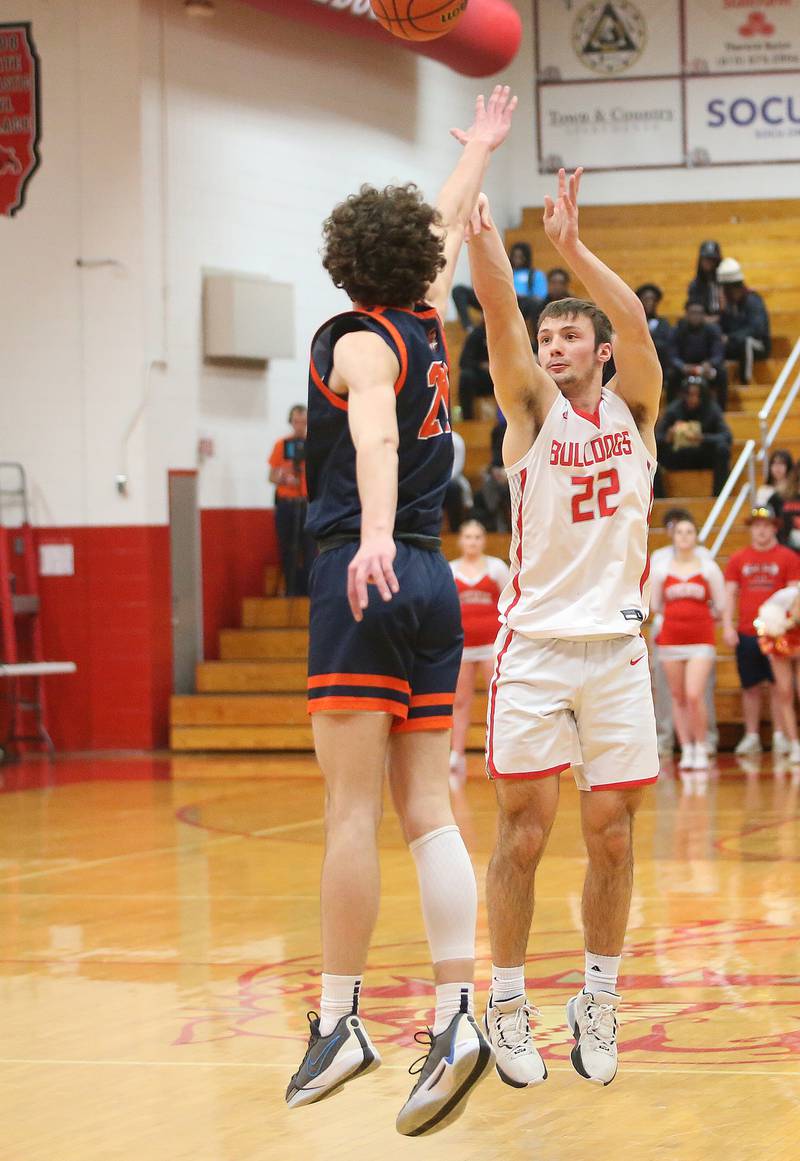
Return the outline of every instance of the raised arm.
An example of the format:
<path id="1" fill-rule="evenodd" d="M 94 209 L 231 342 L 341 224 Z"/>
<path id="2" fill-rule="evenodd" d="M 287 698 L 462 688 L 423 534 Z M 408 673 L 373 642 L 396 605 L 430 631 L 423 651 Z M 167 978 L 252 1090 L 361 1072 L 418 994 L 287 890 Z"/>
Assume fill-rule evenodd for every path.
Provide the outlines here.
<path id="1" fill-rule="evenodd" d="M 518 305 L 511 266 L 501 238 L 492 220 L 488 201 L 482 193 L 470 230 L 469 251 L 473 285 L 484 314 L 490 363 L 490 372 L 497 400 L 509 424 L 506 449 L 508 462 L 515 462 L 530 446 L 558 392 L 555 382 L 538 364 L 534 356 L 528 331 Z"/>
<path id="2" fill-rule="evenodd" d="M 517 98 L 511 96 L 509 87 L 497 85 L 486 103 L 482 95 L 477 98 L 473 123 L 467 131 L 455 129 L 450 132 L 464 147 L 460 160 L 441 190 L 436 202 L 444 238 L 445 267 L 431 285 L 426 297 L 444 319 L 456 265 L 472 211 L 477 201 L 492 152 L 504 141 L 510 128 L 513 112 L 517 104 Z"/>
<path id="3" fill-rule="evenodd" d="M 631 288 L 580 241 L 578 230 L 578 193 L 583 170 L 579 168 L 567 179 L 564 169 L 559 170 L 557 199 L 545 198 L 544 223 L 545 232 L 564 260 L 584 285 L 594 301 L 608 315 L 615 333 L 614 356 L 617 374 L 610 385 L 630 407 L 648 447 L 655 454 L 653 431 L 658 414 L 662 382 L 662 371 L 642 304 Z"/>
<path id="4" fill-rule="evenodd" d="M 356 474 L 361 507 L 361 544 L 348 569 L 348 598 L 355 621 L 361 621 L 368 602 L 368 584 L 375 584 L 383 600 L 388 602 L 399 587 L 393 568 L 396 546 L 393 538 L 398 486 L 398 432 L 394 384 L 399 373 L 399 363 L 392 351 L 378 335 L 361 331 L 344 335 L 334 347 L 334 368 L 339 379 L 348 388 L 348 417 L 350 432 L 356 451 Z"/>

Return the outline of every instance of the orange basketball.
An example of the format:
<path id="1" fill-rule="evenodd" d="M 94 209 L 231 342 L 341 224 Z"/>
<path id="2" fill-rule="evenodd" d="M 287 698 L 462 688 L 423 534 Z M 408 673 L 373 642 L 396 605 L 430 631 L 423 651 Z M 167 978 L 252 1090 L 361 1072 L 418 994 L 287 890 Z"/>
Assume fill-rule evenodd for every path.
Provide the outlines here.
<path id="1" fill-rule="evenodd" d="M 432 40 L 446 35 L 463 15 L 467 7 L 468 0 L 371 0 L 371 6 L 375 16 L 381 25 L 394 35 L 402 39 L 417 41 Z"/>

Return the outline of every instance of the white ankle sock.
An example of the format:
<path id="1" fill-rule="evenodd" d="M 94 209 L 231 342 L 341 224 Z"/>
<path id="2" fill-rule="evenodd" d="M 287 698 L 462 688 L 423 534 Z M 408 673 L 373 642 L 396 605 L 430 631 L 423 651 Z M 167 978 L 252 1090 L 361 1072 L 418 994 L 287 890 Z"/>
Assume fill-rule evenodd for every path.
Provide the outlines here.
<path id="1" fill-rule="evenodd" d="M 474 987 L 473 983 L 444 983 L 436 986 L 436 1004 L 433 1031 L 434 1035 L 438 1035 L 446 1029 L 456 1014 L 461 1011 L 473 1012 Z"/>
<path id="2" fill-rule="evenodd" d="M 603 991 L 616 993 L 617 983 L 621 960 L 621 956 L 603 956 L 585 951 L 585 988 L 587 992 Z"/>
<path id="3" fill-rule="evenodd" d="M 345 976 L 322 973 L 322 992 L 320 1006 L 320 1034 L 325 1037 L 331 1033 L 342 1016 L 357 1012 L 362 976 Z"/>
<path id="4" fill-rule="evenodd" d="M 517 967 L 498 967 L 492 964 L 492 997 L 494 1001 L 504 1001 L 518 997 L 525 998 L 525 971 L 524 964 Z"/>

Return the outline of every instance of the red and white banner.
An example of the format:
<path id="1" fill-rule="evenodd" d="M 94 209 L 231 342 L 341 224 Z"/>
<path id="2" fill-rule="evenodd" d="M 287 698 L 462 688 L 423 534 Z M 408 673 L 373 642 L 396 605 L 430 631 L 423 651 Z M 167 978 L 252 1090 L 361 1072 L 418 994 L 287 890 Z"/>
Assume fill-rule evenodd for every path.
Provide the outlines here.
<path id="1" fill-rule="evenodd" d="M 0 215 L 13 216 L 23 205 L 27 184 L 40 162 L 38 147 L 40 132 L 39 91 L 39 61 L 33 44 L 30 23 L 0 24 Z"/>
<path id="2" fill-rule="evenodd" d="M 375 39 L 407 49 L 440 62 L 460 73 L 474 77 L 490 76 L 506 68 L 515 57 L 521 40 L 522 26 L 518 13 L 508 0 L 470 0 L 463 16 L 446 36 L 430 41 L 408 41 L 392 36 L 374 18 L 369 0 L 243 0 L 247 4 L 266 12 L 316 25 L 320 29 L 339 31 L 344 34 Z"/>

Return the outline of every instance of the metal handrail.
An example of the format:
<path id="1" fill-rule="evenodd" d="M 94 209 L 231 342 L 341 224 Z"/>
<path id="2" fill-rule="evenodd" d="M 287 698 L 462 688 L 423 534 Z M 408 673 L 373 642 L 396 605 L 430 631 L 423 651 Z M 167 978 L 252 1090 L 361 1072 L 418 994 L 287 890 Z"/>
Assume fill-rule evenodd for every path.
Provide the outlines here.
<path id="1" fill-rule="evenodd" d="M 747 441 L 699 533 L 699 543 L 705 543 L 746 469 L 748 473 L 748 480 L 740 489 L 718 533 L 710 550 L 712 557 L 716 556 L 749 494 L 752 507 L 756 501 L 756 461 L 761 462 L 765 483 L 767 478 L 769 450 L 784 420 L 800 392 L 800 338 L 798 338 L 792 351 L 758 415 L 760 438 L 760 445 L 756 451 L 756 440 Z M 797 364 L 797 373 L 777 413 L 772 425 L 768 427 L 770 415 Z"/>
<path id="2" fill-rule="evenodd" d="M 758 415 L 761 446 L 759 454 L 766 482 L 768 467 L 768 451 L 788 411 L 800 390 L 800 371 L 795 379 L 771 428 L 767 429 L 770 413 L 775 405 L 795 365 L 800 359 L 800 338 L 798 338 L 788 359 Z"/>
<path id="3" fill-rule="evenodd" d="M 756 441 L 750 438 L 746 443 L 701 529 L 698 538 L 700 543 L 704 543 L 746 469 L 748 473 L 748 477 L 723 524 L 710 551 L 714 558 L 720 548 L 743 504 L 745 496 L 750 493 L 752 507 L 755 501 L 756 482 L 755 477 Z"/>

